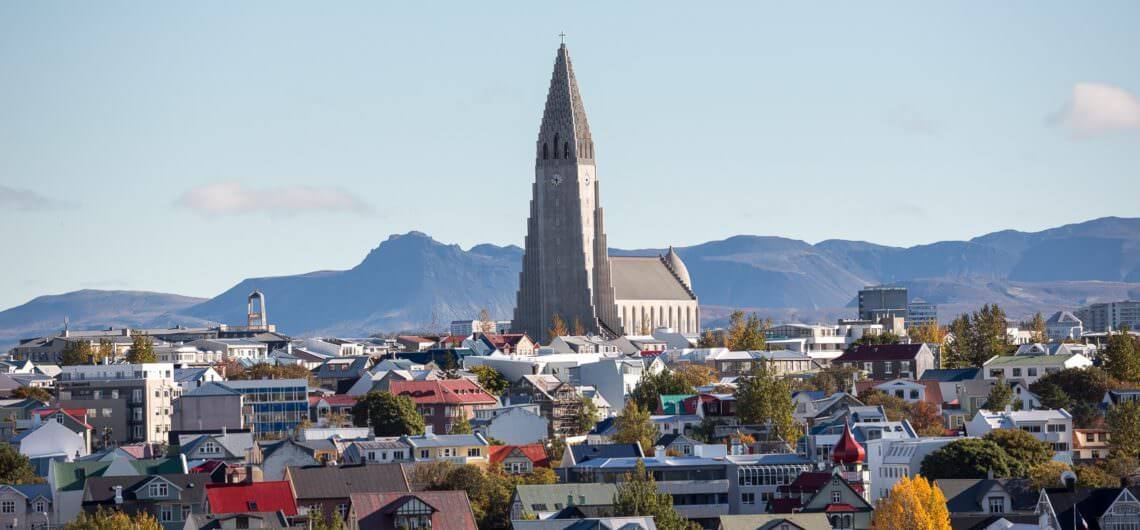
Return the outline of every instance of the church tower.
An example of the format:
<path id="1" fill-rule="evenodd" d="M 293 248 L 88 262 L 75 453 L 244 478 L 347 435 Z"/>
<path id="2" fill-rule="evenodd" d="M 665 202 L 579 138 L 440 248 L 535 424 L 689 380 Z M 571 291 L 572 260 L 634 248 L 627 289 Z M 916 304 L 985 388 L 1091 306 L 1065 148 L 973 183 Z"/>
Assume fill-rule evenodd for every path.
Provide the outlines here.
<path id="1" fill-rule="evenodd" d="M 535 180 L 533 184 L 520 284 L 512 326 L 514 331 L 523 332 L 540 341 L 546 342 L 553 318 L 560 315 L 571 334 L 578 323 L 587 333 L 614 336 L 622 334 L 617 308 L 605 235 L 593 141 L 567 48 L 563 43 L 558 50 L 536 145 Z"/>

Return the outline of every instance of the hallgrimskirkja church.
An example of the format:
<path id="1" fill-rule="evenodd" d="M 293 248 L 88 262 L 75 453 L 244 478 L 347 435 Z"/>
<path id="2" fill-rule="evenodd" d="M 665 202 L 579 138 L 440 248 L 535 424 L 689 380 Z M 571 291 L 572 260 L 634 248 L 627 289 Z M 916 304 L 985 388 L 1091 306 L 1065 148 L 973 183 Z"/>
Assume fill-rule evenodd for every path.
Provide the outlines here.
<path id="1" fill-rule="evenodd" d="M 536 145 L 535 171 L 520 282 L 512 328 L 545 342 L 556 314 L 569 326 L 580 327 L 587 333 L 609 337 L 645 333 L 660 326 L 695 335 L 699 329 L 699 307 L 686 267 L 672 247 L 664 256 L 609 256 L 593 140 L 567 48 L 563 43 L 558 50 Z"/>

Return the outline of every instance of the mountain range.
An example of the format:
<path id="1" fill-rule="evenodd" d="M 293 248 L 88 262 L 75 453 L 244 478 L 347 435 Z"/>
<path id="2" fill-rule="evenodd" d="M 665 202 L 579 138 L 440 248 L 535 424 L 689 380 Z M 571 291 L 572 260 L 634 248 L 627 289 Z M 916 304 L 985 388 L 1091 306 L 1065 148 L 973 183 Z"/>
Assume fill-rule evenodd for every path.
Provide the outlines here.
<path id="1" fill-rule="evenodd" d="M 839 316 L 852 317 L 856 290 L 866 285 L 890 283 L 909 287 L 911 296 L 939 304 L 942 319 L 996 301 L 1013 317 L 1073 308 L 1093 302 L 1140 298 L 1140 218 L 1107 217 L 1032 233 L 1005 230 L 962 241 L 946 241 L 904 248 L 857 241 L 829 240 L 814 244 L 782 237 L 738 236 L 677 249 L 687 266 L 702 306 L 705 326 L 716 325 L 731 308 L 751 308 L 778 321 L 830 321 Z M 478 245 L 467 250 L 438 242 L 420 232 L 390 236 L 351 269 L 244 280 L 216 297 L 204 299 L 162 293 L 88 290 L 42 297 L 0 313 L 0 348 L 24 338 L 57 331 L 66 317 L 74 329 L 120 326 L 200 325 L 215 322 L 242 324 L 245 318 L 245 297 L 255 288 L 266 294 L 269 319 L 287 334 L 359 336 L 381 331 L 443 327 L 454 318 L 472 318 L 485 308 L 496 318 L 511 318 L 523 250 L 516 246 Z M 666 249 L 610 250 L 613 255 L 654 255 Z"/>

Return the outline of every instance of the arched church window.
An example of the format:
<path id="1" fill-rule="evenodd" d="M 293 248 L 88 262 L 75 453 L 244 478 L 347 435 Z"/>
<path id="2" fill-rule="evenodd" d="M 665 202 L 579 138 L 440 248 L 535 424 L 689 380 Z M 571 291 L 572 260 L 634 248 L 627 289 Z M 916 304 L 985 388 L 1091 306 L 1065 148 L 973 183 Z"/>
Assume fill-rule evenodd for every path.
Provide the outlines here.
<path id="1" fill-rule="evenodd" d="M 569 151 L 568 142 L 564 142 L 563 147 L 563 158 L 569 158 Z"/>
<path id="2" fill-rule="evenodd" d="M 559 135 L 556 133 L 554 137 L 553 146 L 553 158 L 557 159 L 558 157 L 559 159 L 558 153 Z"/>
<path id="3" fill-rule="evenodd" d="M 542 149 L 542 156 L 543 160 L 548 159 L 548 144 L 544 142 Z"/>

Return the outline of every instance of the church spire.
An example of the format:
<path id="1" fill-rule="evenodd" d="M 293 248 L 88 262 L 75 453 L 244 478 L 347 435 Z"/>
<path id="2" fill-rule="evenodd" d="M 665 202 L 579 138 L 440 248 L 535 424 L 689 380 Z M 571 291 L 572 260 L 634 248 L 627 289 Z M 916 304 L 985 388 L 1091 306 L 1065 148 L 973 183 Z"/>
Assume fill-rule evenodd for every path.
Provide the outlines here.
<path id="1" fill-rule="evenodd" d="M 566 45 L 562 43 L 558 49 L 539 133 L 537 157 L 542 160 L 593 159 L 593 145 L 585 110 Z"/>

